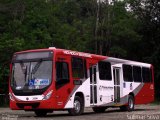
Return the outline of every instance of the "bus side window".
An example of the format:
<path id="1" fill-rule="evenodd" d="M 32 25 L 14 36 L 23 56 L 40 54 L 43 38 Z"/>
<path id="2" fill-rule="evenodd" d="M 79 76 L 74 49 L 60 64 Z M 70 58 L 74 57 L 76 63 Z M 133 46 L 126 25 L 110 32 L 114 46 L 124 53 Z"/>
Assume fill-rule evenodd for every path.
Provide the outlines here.
<path id="1" fill-rule="evenodd" d="M 84 74 L 85 73 L 84 66 L 83 59 L 74 57 L 72 57 L 72 77 L 75 78 L 80 78 L 81 79 L 85 77 Z"/>
<path id="2" fill-rule="evenodd" d="M 143 67 L 142 69 L 142 73 L 143 81 L 144 83 L 148 83 L 151 82 L 151 70 L 148 68 Z"/>
<path id="3" fill-rule="evenodd" d="M 128 65 L 125 65 L 124 63 L 123 68 L 123 73 L 124 81 L 129 82 L 133 82 L 132 73 L 132 66 Z"/>
<path id="4" fill-rule="evenodd" d="M 63 86 L 68 83 L 69 83 L 69 72 L 68 63 L 64 62 L 56 62 L 56 89 L 57 89 Z"/>
<path id="5" fill-rule="evenodd" d="M 110 62 L 106 62 L 100 61 L 102 62 L 98 62 L 99 74 L 100 80 L 112 80 L 111 69 L 111 63 Z"/>
<path id="6" fill-rule="evenodd" d="M 84 73 L 85 71 L 84 75 L 85 73 L 85 78 L 88 78 L 87 71 L 87 63 L 85 58 L 84 60 Z"/>
<path id="7" fill-rule="evenodd" d="M 142 72 L 141 67 L 137 66 L 133 66 L 133 74 L 134 82 L 142 82 Z"/>

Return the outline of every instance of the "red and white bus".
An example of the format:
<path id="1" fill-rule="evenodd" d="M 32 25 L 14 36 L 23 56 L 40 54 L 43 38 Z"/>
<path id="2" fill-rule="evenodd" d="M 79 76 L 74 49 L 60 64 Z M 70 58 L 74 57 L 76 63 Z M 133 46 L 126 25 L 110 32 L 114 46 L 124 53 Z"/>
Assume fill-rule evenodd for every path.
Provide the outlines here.
<path id="1" fill-rule="evenodd" d="M 10 106 L 11 110 L 17 110 L 34 111 L 37 116 L 45 116 L 48 112 L 52 112 L 58 110 L 68 110 L 71 115 L 78 115 L 83 114 L 84 108 L 88 107 L 92 108 L 94 112 L 103 112 L 109 107 L 120 107 L 121 110 L 127 110 L 131 111 L 134 110 L 134 104 L 146 104 L 154 101 L 154 85 L 153 66 L 150 64 L 126 60 L 86 53 L 68 50 L 53 48 L 55 47 L 51 47 L 47 49 L 28 50 L 26 51 L 16 52 L 13 56 L 11 66 L 11 74 L 9 86 Z"/>

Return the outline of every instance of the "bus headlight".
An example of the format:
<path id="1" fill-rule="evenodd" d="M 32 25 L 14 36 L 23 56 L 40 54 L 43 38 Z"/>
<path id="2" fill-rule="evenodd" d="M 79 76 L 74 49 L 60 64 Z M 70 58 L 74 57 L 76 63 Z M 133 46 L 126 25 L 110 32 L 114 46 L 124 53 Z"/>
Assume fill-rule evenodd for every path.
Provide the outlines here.
<path id="1" fill-rule="evenodd" d="M 43 100 L 46 100 L 50 98 L 53 92 L 53 90 L 49 91 L 46 95 L 45 94 Z"/>
<path id="2" fill-rule="evenodd" d="M 15 101 L 13 96 L 10 92 L 9 95 L 10 100 Z"/>

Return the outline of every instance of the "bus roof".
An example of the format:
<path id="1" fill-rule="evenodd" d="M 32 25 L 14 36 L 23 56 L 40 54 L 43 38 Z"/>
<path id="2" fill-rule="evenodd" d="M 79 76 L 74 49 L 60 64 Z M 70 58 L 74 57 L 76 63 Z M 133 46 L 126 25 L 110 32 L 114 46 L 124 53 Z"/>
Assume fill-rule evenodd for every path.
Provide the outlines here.
<path id="1" fill-rule="evenodd" d="M 129 60 L 116 58 L 107 56 L 93 54 L 81 52 L 69 50 L 56 48 L 54 47 L 48 47 L 50 48 L 41 49 L 37 49 L 22 51 L 14 53 L 16 54 L 30 52 L 37 52 L 44 51 L 53 50 L 54 52 L 64 54 L 73 56 L 77 56 L 89 58 L 93 58 L 98 60 L 102 60 L 112 62 L 114 62 L 118 64 L 118 63 L 121 64 L 137 65 L 143 66 L 146 67 L 150 67 L 151 65 L 151 64 L 140 62 Z"/>

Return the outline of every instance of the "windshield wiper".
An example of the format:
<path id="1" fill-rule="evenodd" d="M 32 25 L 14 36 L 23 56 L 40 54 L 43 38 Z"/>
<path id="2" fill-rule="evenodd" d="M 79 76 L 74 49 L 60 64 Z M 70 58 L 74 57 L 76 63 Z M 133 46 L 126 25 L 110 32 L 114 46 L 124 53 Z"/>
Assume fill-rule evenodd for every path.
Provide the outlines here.
<path id="1" fill-rule="evenodd" d="M 38 69 L 40 66 L 42 62 L 42 59 L 40 59 L 40 62 L 39 60 L 33 69 L 32 68 L 31 74 L 35 74 Z"/>

